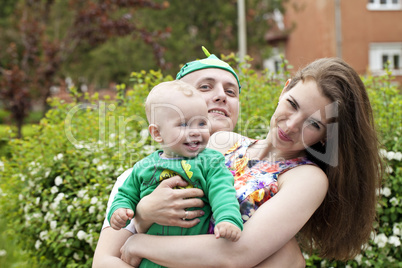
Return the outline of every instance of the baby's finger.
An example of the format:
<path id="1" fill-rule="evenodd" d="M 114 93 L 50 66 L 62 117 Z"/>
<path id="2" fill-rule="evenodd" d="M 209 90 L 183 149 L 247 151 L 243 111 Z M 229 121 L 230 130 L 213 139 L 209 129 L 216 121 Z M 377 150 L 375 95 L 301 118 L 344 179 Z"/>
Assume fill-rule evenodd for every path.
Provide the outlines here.
<path id="1" fill-rule="evenodd" d="M 130 221 L 134 216 L 134 212 L 130 209 L 126 209 L 126 216 Z"/>

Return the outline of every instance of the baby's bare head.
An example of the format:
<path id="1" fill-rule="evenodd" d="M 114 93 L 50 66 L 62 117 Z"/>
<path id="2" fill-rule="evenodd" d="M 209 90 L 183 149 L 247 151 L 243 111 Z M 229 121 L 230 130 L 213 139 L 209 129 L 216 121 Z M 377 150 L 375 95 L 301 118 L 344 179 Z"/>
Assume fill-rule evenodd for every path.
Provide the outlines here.
<path id="1" fill-rule="evenodd" d="M 201 94 L 191 85 L 182 81 L 178 80 L 163 82 L 155 86 L 150 92 L 145 102 L 145 106 L 146 114 L 149 124 L 154 124 L 157 117 L 155 115 L 151 117 L 152 112 L 155 112 L 156 110 L 151 108 L 158 104 L 165 105 L 174 105 L 179 108 L 186 100 L 186 98 L 202 98 Z M 157 109 L 161 112 L 161 109 Z"/>

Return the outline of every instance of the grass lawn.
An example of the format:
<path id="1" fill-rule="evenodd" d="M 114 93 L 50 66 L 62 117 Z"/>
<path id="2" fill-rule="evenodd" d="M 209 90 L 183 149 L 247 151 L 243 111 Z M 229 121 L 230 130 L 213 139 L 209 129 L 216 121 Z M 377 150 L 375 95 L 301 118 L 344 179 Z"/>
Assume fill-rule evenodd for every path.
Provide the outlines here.
<path id="1" fill-rule="evenodd" d="M 0 139 L 3 138 L 7 138 L 9 135 L 9 131 L 10 129 L 14 132 L 18 131 L 17 130 L 15 126 L 0 124 Z M 23 136 L 29 136 L 33 135 L 34 131 L 33 125 L 32 124 L 28 124 L 23 126 L 22 131 Z"/>
<path id="2" fill-rule="evenodd" d="M 10 128 L 15 134 L 16 132 L 16 127 L 2 124 L 0 124 L 0 157 L 4 155 L 6 158 L 9 153 L 7 142 L 10 135 Z M 30 124 L 28 124 L 23 126 L 22 131 L 23 137 L 33 136 L 34 132 L 34 125 Z M 2 267 L 1 264 L 0 267 Z"/>

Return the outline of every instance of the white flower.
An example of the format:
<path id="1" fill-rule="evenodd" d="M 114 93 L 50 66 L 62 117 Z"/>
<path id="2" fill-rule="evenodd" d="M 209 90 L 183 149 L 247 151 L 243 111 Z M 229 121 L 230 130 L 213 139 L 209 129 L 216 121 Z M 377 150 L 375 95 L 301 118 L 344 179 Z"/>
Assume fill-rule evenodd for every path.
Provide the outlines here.
<path id="1" fill-rule="evenodd" d="M 0 163 L 0 170 L 4 171 L 4 164 L 1 160 Z"/>
<path id="2" fill-rule="evenodd" d="M 4 256 L 8 253 L 7 252 L 6 250 L 0 250 L 0 257 Z"/>
<path id="3" fill-rule="evenodd" d="M 70 204 L 67 208 L 67 212 L 70 213 L 71 213 L 71 212 L 73 208 L 72 204 L 71 206 Z"/>
<path id="4" fill-rule="evenodd" d="M 386 197 L 389 197 L 391 195 L 391 191 L 388 187 L 384 187 L 382 190 L 382 194 Z"/>
<path id="5" fill-rule="evenodd" d="M 21 181 L 25 181 L 26 177 L 25 175 L 21 174 L 20 179 L 21 177 Z"/>
<path id="6" fill-rule="evenodd" d="M 58 203 L 64 198 L 65 194 L 63 193 L 59 193 L 55 199 L 54 198 L 54 202 Z"/>
<path id="7" fill-rule="evenodd" d="M 385 247 L 385 246 L 388 241 L 388 239 L 385 234 L 382 233 L 377 235 L 376 236 L 374 239 L 374 243 L 377 244 L 378 247 L 381 248 Z"/>
<path id="8" fill-rule="evenodd" d="M 90 203 L 92 204 L 96 204 L 98 202 L 98 198 L 96 197 L 92 197 Z"/>
<path id="9" fill-rule="evenodd" d="M 395 247 L 399 247 L 401 245 L 400 238 L 396 236 L 391 236 L 390 238 L 389 236 L 388 242 L 389 244 L 393 244 Z"/>
<path id="10" fill-rule="evenodd" d="M 156 149 L 156 147 L 152 145 L 145 145 L 144 144 L 143 149 L 146 154 L 150 154 L 154 152 Z"/>
<path id="11" fill-rule="evenodd" d="M 40 240 L 37 240 L 35 244 L 35 247 L 38 251 L 42 243 Z"/>
<path id="12" fill-rule="evenodd" d="M 108 168 L 108 166 L 104 164 L 100 165 L 98 165 L 97 168 L 98 171 L 102 171 Z"/>
<path id="13" fill-rule="evenodd" d="M 149 133 L 148 129 L 143 129 L 140 131 L 140 135 L 142 139 L 146 139 L 148 137 Z"/>
<path id="14" fill-rule="evenodd" d="M 51 221 L 50 226 L 51 230 L 52 230 L 56 229 L 57 225 L 57 221 Z"/>
<path id="15" fill-rule="evenodd" d="M 63 235 L 68 238 L 73 237 L 73 232 L 71 231 L 67 232 Z"/>
<path id="16" fill-rule="evenodd" d="M 89 207 L 89 212 L 90 214 L 94 214 L 95 212 L 95 208 L 96 207 L 93 206 Z"/>
<path id="17" fill-rule="evenodd" d="M 402 153 L 401 152 L 397 152 L 394 157 L 395 160 L 400 161 L 402 160 Z"/>
<path id="18" fill-rule="evenodd" d="M 396 207 L 396 205 L 397 207 L 399 202 L 398 199 L 396 197 L 392 197 L 389 201 L 392 205 Z"/>
<path id="19" fill-rule="evenodd" d="M 79 232 L 78 230 L 77 237 L 80 241 L 81 240 L 85 239 L 87 235 L 84 231 L 80 230 Z"/>
<path id="20" fill-rule="evenodd" d="M 98 164 L 100 160 L 96 158 L 95 157 L 92 161 L 92 163 L 96 165 L 97 164 Z"/>
<path id="21" fill-rule="evenodd" d="M 393 227 L 393 234 L 396 235 L 402 236 L 402 232 L 401 231 L 402 227 L 402 223 L 395 223 Z"/>
<path id="22" fill-rule="evenodd" d="M 388 165 L 385 167 L 385 172 L 389 174 L 391 174 L 393 171 L 392 167 Z"/>
<path id="23" fill-rule="evenodd" d="M 389 161 L 390 160 L 394 159 L 395 153 L 396 152 L 391 151 L 387 153 L 387 157 Z"/>
<path id="24" fill-rule="evenodd" d="M 81 259 L 77 253 L 74 253 L 73 256 L 74 259 L 77 260 L 81 260 Z"/>
<path id="25" fill-rule="evenodd" d="M 35 205 L 39 205 L 40 201 L 40 197 L 37 197 L 35 201 Z"/>
<path id="26" fill-rule="evenodd" d="M 55 161 L 64 159 L 63 158 L 63 154 L 59 154 L 57 155 L 52 159 Z"/>
<path id="27" fill-rule="evenodd" d="M 41 232 L 40 231 L 39 237 L 42 241 L 46 239 L 47 239 L 48 231 L 46 230 Z"/>
<path id="28" fill-rule="evenodd" d="M 59 176 L 57 176 L 54 181 L 54 182 L 56 186 L 60 186 L 63 182 L 63 179 Z"/>
<path id="29" fill-rule="evenodd" d="M 83 197 L 86 192 L 86 190 L 82 189 L 84 190 L 80 190 L 77 194 L 77 195 L 79 198 L 83 198 Z"/>
<path id="30" fill-rule="evenodd" d="M 81 144 L 75 144 L 75 148 L 77 149 L 81 149 L 85 147 Z"/>
<path id="31" fill-rule="evenodd" d="M 47 212 L 45 216 L 44 215 L 44 220 L 48 222 L 51 222 L 53 220 L 54 216 L 54 214 L 50 212 Z"/>
<path id="32" fill-rule="evenodd" d="M 355 257 L 355 262 L 356 260 L 359 265 L 362 263 L 362 258 L 364 257 L 360 254 Z"/>
<path id="33" fill-rule="evenodd" d="M 388 156 L 387 155 L 387 151 L 384 149 L 380 149 L 379 151 L 381 156 L 384 157 Z"/>
<path id="34" fill-rule="evenodd" d="M 54 186 L 53 186 L 50 191 L 51 191 L 52 194 L 54 194 L 58 192 L 59 191 L 58 187 Z"/>

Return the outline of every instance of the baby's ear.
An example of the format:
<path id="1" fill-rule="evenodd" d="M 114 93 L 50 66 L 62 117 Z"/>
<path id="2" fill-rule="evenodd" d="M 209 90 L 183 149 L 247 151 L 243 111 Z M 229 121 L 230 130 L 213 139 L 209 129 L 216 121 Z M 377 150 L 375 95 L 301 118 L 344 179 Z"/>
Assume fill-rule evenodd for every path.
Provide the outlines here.
<path id="1" fill-rule="evenodd" d="M 163 140 L 160 134 L 160 132 L 158 126 L 154 124 L 150 124 L 148 128 L 149 131 L 152 137 L 156 142 L 161 143 Z"/>

